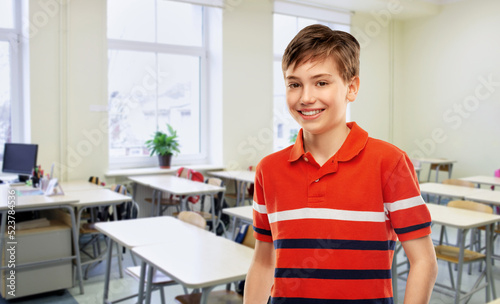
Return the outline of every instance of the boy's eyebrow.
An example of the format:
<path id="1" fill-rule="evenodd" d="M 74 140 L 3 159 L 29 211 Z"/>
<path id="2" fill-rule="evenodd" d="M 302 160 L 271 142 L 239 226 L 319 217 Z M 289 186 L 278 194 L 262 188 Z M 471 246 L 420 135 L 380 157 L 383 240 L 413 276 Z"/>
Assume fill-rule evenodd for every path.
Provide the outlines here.
<path id="1" fill-rule="evenodd" d="M 330 77 L 333 75 L 329 73 L 320 73 L 322 74 L 318 74 L 311 77 L 311 79 L 316 79 L 326 77 Z M 296 80 L 300 78 L 293 75 L 291 75 L 286 77 L 287 80 Z"/>

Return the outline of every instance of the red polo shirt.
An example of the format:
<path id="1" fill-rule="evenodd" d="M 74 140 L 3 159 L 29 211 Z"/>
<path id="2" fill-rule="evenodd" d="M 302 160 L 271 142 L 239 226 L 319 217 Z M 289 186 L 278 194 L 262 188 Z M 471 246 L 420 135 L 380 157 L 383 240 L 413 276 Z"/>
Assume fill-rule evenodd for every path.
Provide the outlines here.
<path id="1" fill-rule="evenodd" d="M 254 234 L 259 241 L 273 242 L 276 252 L 275 278 L 272 293 L 272 303 L 335 303 L 347 300 L 360 300 L 351 303 L 393 303 L 392 296 L 391 268 L 396 240 L 404 241 L 419 238 L 430 234 L 430 215 L 420 193 L 415 171 L 406 153 L 389 143 L 368 137 L 368 133 L 354 123 L 347 123 L 351 130 L 340 150 L 321 167 L 309 152 L 304 153 L 301 129 L 294 145 L 266 157 L 257 165 L 254 198 Z"/>

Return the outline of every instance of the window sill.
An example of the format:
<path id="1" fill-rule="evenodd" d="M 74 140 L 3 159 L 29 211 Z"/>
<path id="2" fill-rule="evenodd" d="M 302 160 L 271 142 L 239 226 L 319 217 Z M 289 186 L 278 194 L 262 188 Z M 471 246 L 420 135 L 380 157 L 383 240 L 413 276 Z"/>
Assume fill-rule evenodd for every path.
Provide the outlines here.
<path id="1" fill-rule="evenodd" d="M 114 170 L 110 170 L 105 173 L 105 177 L 123 177 L 139 175 L 149 175 L 164 174 L 168 174 L 175 173 L 181 167 L 187 167 L 199 171 L 211 171 L 222 170 L 225 168 L 222 166 L 211 165 L 209 164 L 205 164 L 203 165 L 181 166 L 173 166 L 168 169 L 163 169 L 159 167 L 140 168 L 124 169 Z"/>

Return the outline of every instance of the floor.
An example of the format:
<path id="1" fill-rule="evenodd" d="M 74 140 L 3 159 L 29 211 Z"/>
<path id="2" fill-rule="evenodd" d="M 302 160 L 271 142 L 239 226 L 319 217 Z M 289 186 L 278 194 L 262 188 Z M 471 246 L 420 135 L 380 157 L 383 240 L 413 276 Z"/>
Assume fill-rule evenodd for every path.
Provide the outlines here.
<path id="1" fill-rule="evenodd" d="M 12 304 L 16 303 L 23 304 L 49 304 L 88 304 L 103 303 L 103 297 L 104 263 L 101 263 L 90 272 L 89 277 L 84 283 L 85 294 L 80 295 L 78 286 L 70 289 L 31 297 L 7 301 L 0 297 L 0 304 Z M 125 274 L 124 278 L 120 278 L 117 270 L 112 272 L 112 279 L 109 294 L 110 299 L 117 299 L 137 292 L 138 286 L 138 281 Z M 435 287 L 430 303 L 435 304 L 453 303 L 453 299 L 449 296 L 437 291 L 439 287 Z M 174 298 L 175 296 L 183 293 L 183 289 L 179 285 L 165 287 L 166 303 L 175 303 Z M 463 277 L 463 290 L 469 289 L 473 285 L 479 274 L 477 263 L 473 268 L 472 276 L 465 273 Z M 444 284 L 449 284 L 450 281 L 446 263 L 439 260 L 439 268 L 438 281 Z M 493 268 L 493 272 L 496 289 L 500 295 L 500 260 L 496 264 Z M 485 304 L 485 293 L 482 289 L 472 297 L 469 304 Z M 399 303 L 403 303 L 405 287 L 406 282 L 402 279 L 398 279 L 398 287 Z M 124 263 L 125 267 L 134 265 L 128 251 L 124 256 Z M 153 295 L 152 303 L 161 303 L 160 298 L 160 294 L 157 290 Z M 433 227 L 433 238 L 438 240 L 439 234 L 439 227 Z M 450 240 L 454 239 L 456 232 L 451 229 L 447 229 Z M 495 252 L 500 252 L 500 237 L 495 242 Z M 137 303 L 135 298 L 120 303 L 128 304 Z M 404 259 L 403 252 L 398 255 L 399 262 Z"/>

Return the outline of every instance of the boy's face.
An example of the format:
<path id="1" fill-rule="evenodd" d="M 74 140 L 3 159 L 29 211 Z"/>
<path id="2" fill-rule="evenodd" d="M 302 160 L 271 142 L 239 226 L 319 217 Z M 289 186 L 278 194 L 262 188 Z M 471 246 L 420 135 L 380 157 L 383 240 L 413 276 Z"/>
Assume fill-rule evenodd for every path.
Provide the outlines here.
<path id="1" fill-rule="evenodd" d="M 357 76 L 352 79 L 350 83 L 345 83 L 339 73 L 336 62 L 333 58 L 329 57 L 324 60 L 316 61 L 307 61 L 297 66 L 291 65 L 285 72 L 286 96 L 287 104 L 292 117 L 301 125 L 305 132 L 313 134 L 321 134 L 333 131 L 338 127 L 344 128 L 346 123 L 346 112 L 347 104 L 355 100 L 359 85 L 359 79 Z"/>

